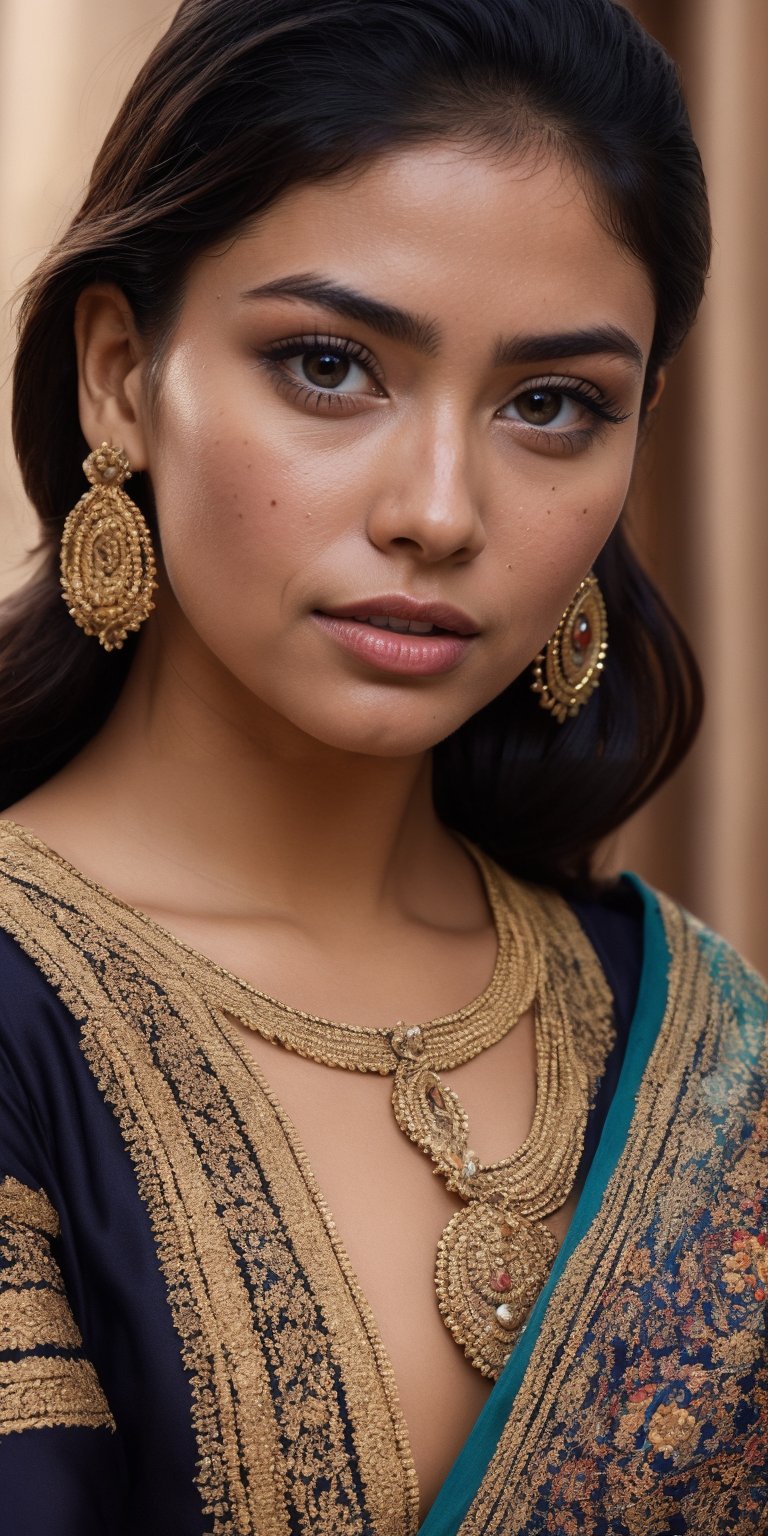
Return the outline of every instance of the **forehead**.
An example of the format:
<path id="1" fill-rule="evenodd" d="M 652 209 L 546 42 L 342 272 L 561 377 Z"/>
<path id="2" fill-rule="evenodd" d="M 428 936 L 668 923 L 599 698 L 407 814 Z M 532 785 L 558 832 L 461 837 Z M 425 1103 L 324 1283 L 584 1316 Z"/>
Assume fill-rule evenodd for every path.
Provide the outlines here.
<path id="1" fill-rule="evenodd" d="M 524 321 L 551 329 L 613 324 L 633 332 L 647 355 L 653 332 L 655 305 L 650 278 L 642 264 L 603 227 L 578 175 L 558 158 L 533 155 L 505 158 L 461 145 L 436 144 L 385 154 L 352 173 L 294 186 L 236 238 L 198 264 L 191 283 L 242 289 L 306 269 L 323 272 L 334 280 L 435 317 L 441 327 L 485 330 Z"/>

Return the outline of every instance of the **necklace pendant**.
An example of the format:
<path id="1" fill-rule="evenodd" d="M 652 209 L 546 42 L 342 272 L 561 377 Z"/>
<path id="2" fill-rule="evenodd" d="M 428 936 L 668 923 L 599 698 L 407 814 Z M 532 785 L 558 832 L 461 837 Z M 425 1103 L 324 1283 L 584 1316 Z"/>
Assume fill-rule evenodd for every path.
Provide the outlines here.
<path id="1" fill-rule="evenodd" d="M 530 1311 L 545 1284 L 558 1249 L 557 1240 L 545 1225 L 482 1201 L 474 1201 L 451 1219 L 438 1244 L 435 1276 L 438 1305 L 444 1322 L 473 1365 L 485 1376 L 496 1380 L 522 1331 Z"/>
<path id="2" fill-rule="evenodd" d="M 407 1061 L 400 1061 L 394 1077 L 392 1100 L 395 1117 L 399 1126 L 438 1166 L 438 1170 L 450 1180 L 461 1180 L 461 1173 L 467 1161 L 468 1118 L 458 1098 L 432 1068 Z"/>

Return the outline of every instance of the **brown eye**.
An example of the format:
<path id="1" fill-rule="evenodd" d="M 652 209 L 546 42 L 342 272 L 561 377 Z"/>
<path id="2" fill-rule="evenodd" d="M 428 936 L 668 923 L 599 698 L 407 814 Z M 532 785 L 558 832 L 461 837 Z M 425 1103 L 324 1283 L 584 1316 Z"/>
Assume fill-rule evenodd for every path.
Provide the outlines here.
<path id="1" fill-rule="evenodd" d="M 306 352 L 302 364 L 302 371 L 309 382 L 320 389 L 332 389 L 345 381 L 350 367 L 350 359 L 329 349 L 321 352 Z"/>
<path id="2" fill-rule="evenodd" d="M 359 396 L 385 397 L 385 392 L 381 386 L 377 362 L 366 348 L 356 343 L 330 336 L 316 334 L 311 336 L 287 338 L 275 344 L 260 355 L 261 364 L 274 376 L 278 389 L 288 388 L 292 393 L 291 399 L 301 402 L 302 408 L 323 407 L 327 409 L 344 408 L 353 409 Z"/>
<path id="3" fill-rule="evenodd" d="M 537 388 L 526 391 L 515 397 L 514 404 L 521 418 L 529 424 L 537 426 L 546 426 L 551 424 L 561 412 L 564 395 L 551 389 Z"/>

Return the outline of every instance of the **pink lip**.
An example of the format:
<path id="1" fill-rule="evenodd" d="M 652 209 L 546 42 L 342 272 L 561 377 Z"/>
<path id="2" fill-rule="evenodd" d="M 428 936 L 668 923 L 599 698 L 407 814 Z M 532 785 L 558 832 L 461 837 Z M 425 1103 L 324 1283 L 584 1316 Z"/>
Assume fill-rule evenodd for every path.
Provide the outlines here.
<path id="1" fill-rule="evenodd" d="M 353 618 L 314 612 L 311 618 L 347 651 L 374 668 L 390 673 L 414 676 L 432 676 L 452 670 L 463 660 L 472 644 L 472 634 L 417 635 L 376 628 Z M 374 611 L 368 603 L 356 607 L 356 612 Z M 396 617 L 407 617 L 389 607 L 382 610 Z M 438 619 L 424 616 L 423 622 L 439 623 Z M 421 619 L 421 614 L 407 616 Z"/>
<path id="2" fill-rule="evenodd" d="M 388 615 L 406 621 L 411 620 L 432 624 L 460 636 L 473 636 L 479 632 L 479 626 L 463 611 L 444 603 L 427 603 L 402 594 L 390 594 L 362 600 L 324 611 L 325 617 L 343 619 L 363 615 L 367 617 Z"/>

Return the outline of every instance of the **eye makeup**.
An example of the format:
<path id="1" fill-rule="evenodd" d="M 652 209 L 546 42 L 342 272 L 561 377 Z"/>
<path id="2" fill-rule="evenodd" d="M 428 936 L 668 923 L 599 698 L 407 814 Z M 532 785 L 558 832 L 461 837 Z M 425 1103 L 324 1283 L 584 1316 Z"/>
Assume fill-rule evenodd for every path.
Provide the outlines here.
<path id="1" fill-rule="evenodd" d="M 285 338 L 258 352 L 259 363 L 267 370 L 278 392 L 292 403 L 309 410 L 338 414 L 359 408 L 364 399 L 387 397 L 381 370 L 376 358 L 362 343 L 329 334 L 312 333 Z M 632 413 L 622 411 L 617 402 L 592 382 L 560 374 L 546 374 L 524 381 L 497 414 L 497 419 L 510 423 L 519 438 L 538 450 L 578 452 L 590 445 L 606 427 L 626 422 Z M 555 418 L 569 404 L 587 414 L 591 424 L 571 420 L 558 427 L 552 425 L 552 417 L 544 421 L 526 420 L 524 414 L 515 418 L 503 414 L 511 407 L 544 417 L 556 405 Z M 307 378 L 301 378 L 288 367 L 289 362 L 301 361 L 306 373 L 308 359 L 314 359 L 325 372 L 325 382 L 314 383 Z M 371 390 L 341 389 L 327 385 L 348 383 L 350 371 L 356 365 L 375 387 Z M 332 378 L 342 370 L 342 378 Z"/>
<path id="2" fill-rule="evenodd" d="M 311 409 L 348 409 L 360 404 L 360 395 L 354 391 L 341 392 L 313 384 L 308 380 L 301 380 L 286 367 L 288 361 L 300 358 L 314 357 L 322 360 L 335 358 L 355 363 L 380 386 L 373 393 L 383 398 L 385 392 L 380 368 L 373 354 L 362 344 L 346 338 L 316 333 L 285 339 L 259 352 L 260 360 L 270 373 L 279 392 L 297 403 L 304 403 Z"/>

